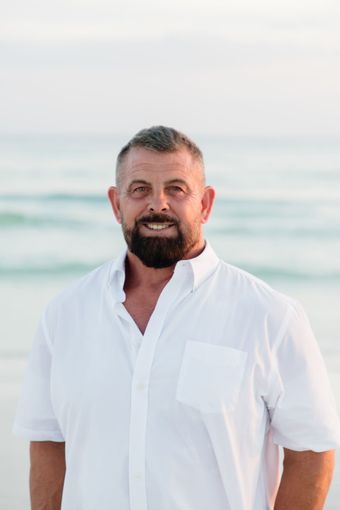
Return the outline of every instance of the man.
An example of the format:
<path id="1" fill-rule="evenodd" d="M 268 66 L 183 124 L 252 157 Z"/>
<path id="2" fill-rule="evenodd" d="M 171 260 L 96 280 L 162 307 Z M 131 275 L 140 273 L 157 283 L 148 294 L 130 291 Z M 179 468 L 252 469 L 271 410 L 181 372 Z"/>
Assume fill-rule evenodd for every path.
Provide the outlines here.
<path id="1" fill-rule="evenodd" d="M 322 510 L 332 476 L 335 447 L 340 443 L 339 424 L 324 365 L 306 317 L 300 305 L 254 277 L 219 260 L 203 236 L 202 227 L 211 213 L 215 191 L 205 184 L 202 154 L 198 147 L 184 135 L 170 128 L 160 126 L 141 131 L 123 148 L 118 157 L 116 186 L 109 189 L 108 195 L 115 216 L 122 227 L 128 250 L 116 260 L 106 263 L 65 290 L 49 304 L 41 320 L 30 360 L 14 430 L 31 440 L 31 462 L 30 483 L 32 510 L 254 510 Z M 279 445 L 284 449 L 283 474 L 280 478 Z"/>

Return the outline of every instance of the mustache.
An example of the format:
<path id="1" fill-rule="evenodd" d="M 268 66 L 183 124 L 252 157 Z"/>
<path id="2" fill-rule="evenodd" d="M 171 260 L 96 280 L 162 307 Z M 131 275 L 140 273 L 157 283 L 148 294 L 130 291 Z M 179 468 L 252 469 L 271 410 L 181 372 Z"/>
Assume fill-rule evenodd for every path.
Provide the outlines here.
<path id="1" fill-rule="evenodd" d="M 142 217 L 136 221 L 136 225 L 139 225 L 147 223 L 171 223 L 178 226 L 179 224 L 178 220 L 164 214 L 150 214 Z"/>

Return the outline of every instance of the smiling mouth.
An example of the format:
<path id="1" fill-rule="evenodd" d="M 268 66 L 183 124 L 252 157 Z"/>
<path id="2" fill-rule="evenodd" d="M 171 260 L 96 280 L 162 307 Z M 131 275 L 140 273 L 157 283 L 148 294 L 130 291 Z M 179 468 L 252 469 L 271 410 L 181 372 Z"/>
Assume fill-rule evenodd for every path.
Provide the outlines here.
<path id="1" fill-rule="evenodd" d="M 144 226 L 150 230 L 156 231 L 165 230 L 175 225 L 172 223 L 143 223 Z"/>

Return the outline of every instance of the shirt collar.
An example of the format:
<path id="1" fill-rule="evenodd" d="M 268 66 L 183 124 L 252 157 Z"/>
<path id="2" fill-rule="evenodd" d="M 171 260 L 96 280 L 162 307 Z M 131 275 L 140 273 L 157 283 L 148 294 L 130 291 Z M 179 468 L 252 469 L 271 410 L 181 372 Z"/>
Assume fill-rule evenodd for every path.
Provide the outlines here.
<path id="1" fill-rule="evenodd" d="M 191 273 L 192 283 L 192 291 L 196 290 L 216 269 L 219 262 L 219 260 L 216 254 L 208 241 L 206 241 L 204 250 L 198 256 L 191 259 L 183 260 L 179 261 L 176 265 L 175 272 L 184 266 L 189 268 Z"/>
<path id="2" fill-rule="evenodd" d="M 189 271 L 189 276 L 191 280 L 191 290 L 194 291 L 215 271 L 219 262 L 219 259 L 208 241 L 206 241 L 204 250 L 196 257 L 179 261 L 176 265 L 174 274 L 178 273 L 184 270 L 185 272 Z M 125 278 L 125 261 L 127 253 L 127 249 L 125 249 L 112 263 L 109 275 L 109 280 L 108 282 L 115 302 L 124 302 L 125 298 L 125 293 L 123 289 Z"/>
<path id="3" fill-rule="evenodd" d="M 115 302 L 125 302 L 125 293 L 123 289 L 124 285 L 125 277 L 125 261 L 127 253 L 127 249 L 124 249 L 114 261 L 112 262 L 109 274 L 108 285 L 110 288 L 113 298 Z"/>

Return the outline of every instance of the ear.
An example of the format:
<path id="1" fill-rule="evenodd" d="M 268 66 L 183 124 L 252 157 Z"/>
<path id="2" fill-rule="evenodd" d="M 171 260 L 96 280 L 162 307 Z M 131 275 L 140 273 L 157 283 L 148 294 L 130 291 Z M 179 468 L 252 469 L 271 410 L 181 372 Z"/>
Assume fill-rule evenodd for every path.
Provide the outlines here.
<path id="1" fill-rule="evenodd" d="M 108 190 L 108 198 L 110 202 L 113 212 L 117 221 L 117 222 L 121 224 L 122 220 L 120 210 L 120 204 L 119 195 L 117 187 L 113 186 L 111 186 Z"/>
<path id="2" fill-rule="evenodd" d="M 210 186 L 205 186 L 201 201 L 202 208 L 201 211 L 201 223 L 203 224 L 207 222 L 210 216 L 215 198 L 216 193 L 214 188 Z"/>

